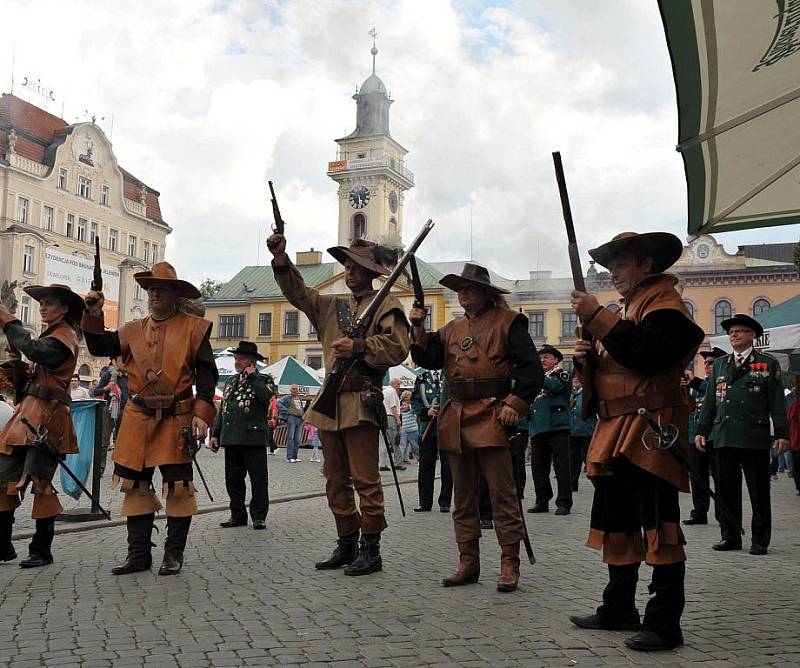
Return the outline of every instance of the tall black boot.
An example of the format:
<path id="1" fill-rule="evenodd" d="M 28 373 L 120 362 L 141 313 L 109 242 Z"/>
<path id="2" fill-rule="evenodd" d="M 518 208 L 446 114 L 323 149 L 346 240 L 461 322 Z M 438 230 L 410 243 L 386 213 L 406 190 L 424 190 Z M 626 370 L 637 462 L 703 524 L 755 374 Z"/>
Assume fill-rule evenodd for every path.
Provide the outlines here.
<path id="1" fill-rule="evenodd" d="M 54 535 L 55 517 L 48 517 L 50 518 L 38 519 L 37 518 L 35 532 L 29 547 L 29 554 L 28 558 L 20 562 L 20 567 L 25 568 L 32 568 L 52 564 L 53 560 L 51 547 Z"/>
<path id="2" fill-rule="evenodd" d="M 0 513 L 0 562 L 10 561 L 18 557 L 11 541 L 12 529 L 14 522 L 14 511 L 5 511 Z"/>
<path id="3" fill-rule="evenodd" d="M 639 563 L 624 565 L 608 565 L 609 575 L 609 581 L 603 592 L 603 604 L 598 607 L 595 614 L 582 617 L 578 616 L 570 616 L 570 620 L 577 626 L 581 628 L 611 630 L 638 630 L 640 626 L 640 617 L 635 605 L 635 598 L 638 575 Z"/>
<path id="4" fill-rule="evenodd" d="M 338 568 L 342 566 L 348 566 L 354 562 L 358 555 L 359 530 L 355 532 L 339 537 L 337 541 L 337 545 L 332 554 L 327 560 L 318 562 L 314 565 L 317 570 L 329 570 Z"/>
<path id="5" fill-rule="evenodd" d="M 120 575 L 149 570 L 152 565 L 151 546 L 152 548 L 151 538 L 155 514 L 147 514 L 127 517 L 128 551 L 125 562 L 112 568 L 112 574 Z"/>
<path id="6" fill-rule="evenodd" d="M 643 651 L 651 651 L 668 650 L 683 644 L 683 638 L 680 626 L 680 620 L 685 604 L 684 588 L 685 562 L 653 566 L 653 575 L 649 590 L 653 596 L 647 604 L 641 632 L 625 641 L 626 645 L 632 649 Z"/>
<path id="7" fill-rule="evenodd" d="M 378 571 L 382 570 L 382 561 L 380 553 L 380 533 L 376 534 L 363 534 L 361 540 L 358 555 L 355 561 L 345 569 L 345 575 L 352 576 L 366 575 Z"/>
<path id="8" fill-rule="evenodd" d="M 173 517 L 167 516 L 167 535 L 165 545 L 165 551 L 163 561 L 158 573 L 160 575 L 173 575 L 179 573 L 182 567 L 184 551 L 192 518 L 192 516 L 182 517 Z"/>

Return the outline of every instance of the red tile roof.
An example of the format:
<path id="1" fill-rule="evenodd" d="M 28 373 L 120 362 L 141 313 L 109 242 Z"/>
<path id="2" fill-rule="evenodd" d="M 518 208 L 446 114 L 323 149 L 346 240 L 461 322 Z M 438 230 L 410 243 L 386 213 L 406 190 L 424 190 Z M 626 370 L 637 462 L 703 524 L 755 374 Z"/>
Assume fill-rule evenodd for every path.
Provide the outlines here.
<path id="1" fill-rule="evenodd" d="M 45 155 L 47 147 L 54 142 L 55 134 L 71 127 L 66 121 L 30 103 L 10 94 L 1 94 L 0 99 L 0 154 L 5 155 L 7 144 L 6 136 L 12 127 L 17 131 L 17 140 L 15 146 L 15 153 L 41 164 L 45 164 Z M 140 189 L 143 182 L 125 170 L 120 168 L 123 176 L 125 197 L 138 202 L 140 195 Z M 160 193 L 147 186 L 146 211 L 148 218 L 163 223 L 159 202 Z"/>

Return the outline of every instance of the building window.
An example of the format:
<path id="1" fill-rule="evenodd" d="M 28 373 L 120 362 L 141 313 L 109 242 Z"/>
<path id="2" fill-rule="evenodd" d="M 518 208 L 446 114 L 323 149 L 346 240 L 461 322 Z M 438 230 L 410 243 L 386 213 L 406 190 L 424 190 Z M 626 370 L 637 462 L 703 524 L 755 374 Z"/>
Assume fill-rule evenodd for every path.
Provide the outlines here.
<path id="1" fill-rule="evenodd" d="M 317 335 L 317 331 L 313 323 L 309 319 L 309 322 L 308 335 L 312 337 L 316 337 Z"/>
<path id="2" fill-rule="evenodd" d="M 532 339 L 541 339 L 545 338 L 545 312 L 528 312 L 527 315 L 529 323 L 529 333 Z"/>
<path id="3" fill-rule="evenodd" d="M 318 355 L 311 355 L 313 356 L 308 356 L 306 361 L 307 365 L 313 369 L 318 370 L 322 368 L 322 356 Z"/>
<path id="4" fill-rule="evenodd" d="M 573 312 L 561 312 L 561 339 L 572 339 L 576 337 L 576 330 L 578 323 L 577 315 Z"/>
<path id="5" fill-rule="evenodd" d="M 58 188 L 64 190 L 68 190 L 68 172 L 66 168 L 61 167 L 59 169 L 58 184 Z"/>
<path id="6" fill-rule="evenodd" d="M 75 222 L 75 218 L 74 214 L 67 214 L 66 221 L 65 236 L 72 238 L 74 235 Z"/>
<path id="7" fill-rule="evenodd" d="M 76 239 L 80 241 L 86 241 L 86 234 L 87 220 L 79 217 L 78 219 Z"/>
<path id="8" fill-rule="evenodd" d="M 685 300 L 684 299 L 683 303 L 686 309 L 690 316 L 694 319 L 695 313 L 695 308 L 692 302 Z"/>
<path id="9" fill-rule="evenodd" d="M 136 236 L 129 234 L 128 239 L 128 255 L 132 257 L 136 257 L 137 253 L 137 240 Z"/>
<path id="10" fill-rule="evenodd" d="M 771 308 L 770 302 L 766 299 L 761 298 L 756 300 L 753 305 L 753 316 L 756 316 L 767 311 Z"/>
<path id="11" fill-rule="evenodd" d="M 28 221 L 29 201 L 27 198 L 22 197 L 18 197 L 17 204 L 17 221 L 26 225 Z"/>
<path id="12" fill-rule="evenodd" d="M 83 198 L 87 199 L 91 199 L 91 193 L 92 181 L 86 177 L 82 176 L 78 176 L 78 195 Z"/>
<path id="13" fill-rule="evenodd" d="M 148 241 L 143 241 L 143 258 L 146 263 L 149 259 L 150 255 L 150 242 Z"/>
<path id="14" fill-rule="evenodd" d="M 427 311 L 423 325 L 426 331 L 430 331 L 433 330 L 433 307 L 427 307 Z"/>
<path id="15" fill-rule="evenodd" d="M 108 249 L 112 251 L 116 251 L 118 247 L 118 238 L 119 234 L 118 230 L 109 228 L 108 245 Z"/>
<path id="16" fill-rule="evenodd" d="M 100 204 L 104 206 L 109 206 L 110 188 L 108 185 L 103 185 L 101 189 L 101 195 Z"/>
<path id="17" fill-rule="evenodd" d="M 357 153 L 357 159 L 365 159 L 366 157 L 366 153 L 360 152 L 362 153 Z"/>
<path id="18" fill-rule="evenodd" d="M 272 320 L 272 313 L 259 313 L 258 336 L 271 336 Z"/>
<path id="19" fill-rule="evenodd" d="M 363 239 L 366 235 L 366 219 L 364 215 L 358 212 L 353 218 L 353 230 L 352 239 Z"/>
<path id="20" fill-rule="evenodd" d="M 719 334 L 725 332 L 721 326 L 721 323 L 732 316 L 732 306 L 730 302 L 726 300 L 719 300 L 714 307 L 714 333 Z"/>
<path id="21" fill-rule="evenodd" d="M 89 241 L 90 244 L 94 244 L 95 240 L 98 236 L 98 222 L 90 222 Z"/>
<path id="22" fill-rule="evenodd" d="M 134 299 L 137 300 L 142 300 L 143 296 L 142 295 L 142 290 L 141 286 L 137 283 L 135 283 L 134 288 Z"/>
<path id="23" fill-rule="evenodd" d="M 233 315 L 219 315 L 219 322 L 220 338 L 226 339 L 231 338 L 243 338 L 244 334 L 245 316 L 242 314 L 237 314 Z"/>
<path id="24" fill-rule="evenodd" d="M 43 206 L 42 213 L 42 228 L 48 231 L 52 231 L 54 222 L 54 209 L 49 206 Z"/>
<path id="25" fill-rule="evenodd" d="M 153 243 L 152 248 L 152 254 L 151 261 L 154 265 L 157 261 L 158 263 L 159 255 L 159 248 L 157 244 Z"/>
<path id="26" fill-rule="evenodd" d="M 295 336 L 299 334 L 299 315 L 298 311 L 288 311 L 285 313 L 284 328 L 284 335 L 291 336 Z"/>
<path id="27" fill-rule="evenodd" d="M 23 253 L 23 272 L 29 274 L 34 273 L 34 254 L 35 250 L 33 246 L 25 245 Z"/>
<path id="28" fill-rule="evenodd" d="M 20 319 L 22 323 L 27 324 L 31 324 L 31 306 L 30 297 L 26 295 L 22 295 L 20 303 Z"/>

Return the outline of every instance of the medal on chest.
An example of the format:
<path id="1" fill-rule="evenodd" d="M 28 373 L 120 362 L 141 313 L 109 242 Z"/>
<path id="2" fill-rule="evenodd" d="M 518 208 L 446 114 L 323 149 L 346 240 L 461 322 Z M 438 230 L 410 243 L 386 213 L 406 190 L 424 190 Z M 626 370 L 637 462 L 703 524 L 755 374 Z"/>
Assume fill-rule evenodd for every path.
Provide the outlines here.
<path id="1" fill-rule="evenodd" d="M 724 399 L 726 395 L 728 386 L 725 377 L 720 377 L 716 379 L 716 383 L 715 394 L 717 399 L 720 400 Z"/>
<path id="2" fill-rule="evenodd" d="M 749 365 L 749 375 L 754 378 L 765 378 L 769 376 L 769 371 L 768 364 L 764 362 L 754 362 Z"/>

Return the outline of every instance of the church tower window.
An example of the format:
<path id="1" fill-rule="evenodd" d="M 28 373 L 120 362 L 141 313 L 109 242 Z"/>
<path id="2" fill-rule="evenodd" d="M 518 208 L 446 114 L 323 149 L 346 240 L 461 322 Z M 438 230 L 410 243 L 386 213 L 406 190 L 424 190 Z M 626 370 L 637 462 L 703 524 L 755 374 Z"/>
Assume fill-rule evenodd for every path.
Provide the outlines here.
<path id="1" fill-rule="evenodd" d="M 352 239 L 361 239 L 366 237 L 366 219 L 364 215 L 358 212 L 353 218 L 353 232 Z"/>

